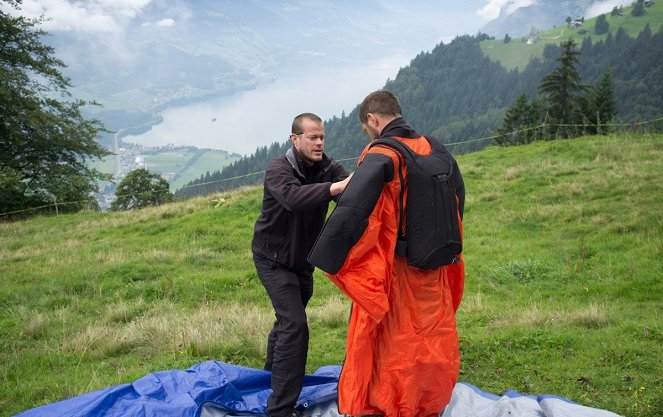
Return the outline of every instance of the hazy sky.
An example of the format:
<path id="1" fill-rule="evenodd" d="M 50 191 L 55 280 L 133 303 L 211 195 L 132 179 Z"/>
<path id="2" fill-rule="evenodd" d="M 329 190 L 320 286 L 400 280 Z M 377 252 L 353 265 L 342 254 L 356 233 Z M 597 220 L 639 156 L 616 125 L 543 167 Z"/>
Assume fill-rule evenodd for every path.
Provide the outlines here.
<path id="1" fill-rule="evenodd" d="M 52 19 L 43 25 L 47 31 L 57 31 L 61 30 L 91 32 L 117 32 L 122 31 L 127 22 L 140 15 L 142 9 L 155 0 L 24 0 L 21 7 L 24 15 L 36 17 L 42 13 Z M 480 25 L 497 16 L 500 7 L 507 3 L 527 3 L 534 0 L 450 0 L 441 2 L 436 0 L 414 0 L 410 1 L 394 0 L 377 1 L 392 9 L 406 13 L 413 10 L 425 10 L 431 13 L 445 24 L 452 26 L 450 34 L 467 33 L 461 29 L 467 27 L 471 32 Z M 171 10 L 171 15 L 153 23 L 157 25 L 172 25 L 182 18 L 182 13 L 187 7 L 187 2 L 182 0 L 172 0 L 164 4 Z"/>
<path id="2" fill-rule="evenodd" d="M 24 15 L 36 17 L 42 13 L 52 19 L 43 26 L 47 31 L 69 30 L 95 32 L 121 32 L 128 21 L 138 16 L 144 8 L 154 0 L 23 0 L 22 9 Z M 498 16 L 502 9 L 508 14 L 516 9 L 545 0 L 412 0 L 383 0 L 378 2 L 398 11 L 424 10 L 448 27 L 451 35 L 473 32 L 479 27 Z M 172 14 L 154 22 L 155 25 L 166 26 L 176 24 L 177 20 L 182 18 L 187 8 L 187 0 L 170 0 L 164 3 Z M 614 6 L 631 4 L 632 0 L 603 0 L 596 3 L 587 15 L 592 16 L 610 11 Z"/>

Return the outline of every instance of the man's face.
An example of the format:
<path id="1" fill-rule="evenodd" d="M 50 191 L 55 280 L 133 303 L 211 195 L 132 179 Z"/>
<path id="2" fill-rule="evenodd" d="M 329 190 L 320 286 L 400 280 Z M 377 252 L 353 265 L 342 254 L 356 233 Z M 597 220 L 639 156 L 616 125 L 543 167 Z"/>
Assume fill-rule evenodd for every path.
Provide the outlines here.
<path id="1" fill-rule="evenodd" d="M 295 147 L 305 162 L 309 165 L 322 160 L 324 149 L 324 124 L 313 121 L 309 119 L 302 119 L 302 128 L 303 132 L 300 134 L 291 134 L 291 139 Z"/>

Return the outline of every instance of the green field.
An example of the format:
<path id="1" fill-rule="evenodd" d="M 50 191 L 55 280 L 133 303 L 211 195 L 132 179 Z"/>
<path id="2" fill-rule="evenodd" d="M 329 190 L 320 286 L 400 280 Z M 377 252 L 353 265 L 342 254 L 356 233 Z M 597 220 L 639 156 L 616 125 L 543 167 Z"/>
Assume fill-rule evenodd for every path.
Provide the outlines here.
<path id="1" fill-rule="evenodd" d="M 178 174 L 170 184 L 173 191 L 209 172 L 219 171 L 225 166 L 240 158 L 238 156 L 229 154 L 225 151 L 206 149 L 199 149 L 191 147 L 177 148 L 171 150 L 156 150 L 144 152 L 147 169 L 158 173 L 171 172 Z"/>
<path id="2" fill-rule="evenodd" d="M 171 190 L 175 190 L 180 188 L 195 179 L 197 179 L 206 174 L 207 172 L 212 173 L 216 171 L 221 171 L 223 167 L 239 159 L 239 155 L 229 155 L 226 151 L 209 150 L 205 150 L 197 156 L 197 160 L 183 171 L 180 174 L 171 184 Z"/>
<path id="3" fill-rule="evenodd" d="M 481 48 L 486 55 L 494 61 L 499 62 L 508 69 L 517 69 L 523 71 L 533 57 L 543 58 L 543 52 L 546 44 L 553 44 L 558 45 L 572 37 L 577 45 L 581 45 L 583 40 L 590 36 L 593 42 L 604 41 L 608 34 L 598 35 L 594 33 L 596 18 L 586 20 L 581 28 L 569 29 L 562 18 L 557 27 L 539 32 L 539 41 L 529 46 L 526 42 L 528 37 L 513 38 L 511 42 L 505 44 L 503 39 L 486 40 L 481 42 Z M 635 17 L 630 15 L 632 7 L 624 7 L 624 17 L 613 17 L 606 13 L 606 19 L 609 24 L 609 31 L 614 36 L 619 28 L 623 27 L 627 34 L 632 37 L 636 37 L 648 23 L 653 32 L 659 32 L 663 24 L 663 2 L 658 2 L 653 6 L 646 9 L 647 13 L 643 16 Z M 580 34 L 582 27 L 588 30 L 587 34 Z"/>
<path id="4" fill-rule="evenodd" d="M 146 169 L 159 174 L 168 173 L 177 174 L 170 184 L 171 191 L 175 191 L 193 180 L 204 176 L 207 172 L 212 173 L 220 170 L 224 167 L 239 159 L 239 155 L 220 150 L 202 149 L 191 147 L 176 147 L 172 149 L 168 148 L 146 149 L 133 152 L 145 156 Z M 99 161 L 92 162 L 91 166 L 105 173 L 113 173 L 115 156 L 111 155 Z"/>
<path id="5" fill-rule="evenodd" d="M 462 358 L 460 379 L 497 394 L 511 388 L 526 393 L 560 395 L 587 406 L 605 409 L 631 417 L 659 417 L 663 410 L 663 135 L 624 134 L 543 142 L 513 148 L 491 148 L 458 157 L 466 181 L 465 246 L 467 285 L 458 316 Z M 211 359 L 252 367 L 262 367 L 267 334 L 274 317 L 251 261 L 250 242 L 263 193 L 260 186 L 131 212 L 89 212 L 0 223 L 0 416 L 10 416 L 26 409 L 112 385 L 129 382 L 157 370 L 184 368 Z M 311 335 L 308 370 L 343 361 L 349 303 L 329 281 L 316 271 L 316 289 L 309 308 Z"/>

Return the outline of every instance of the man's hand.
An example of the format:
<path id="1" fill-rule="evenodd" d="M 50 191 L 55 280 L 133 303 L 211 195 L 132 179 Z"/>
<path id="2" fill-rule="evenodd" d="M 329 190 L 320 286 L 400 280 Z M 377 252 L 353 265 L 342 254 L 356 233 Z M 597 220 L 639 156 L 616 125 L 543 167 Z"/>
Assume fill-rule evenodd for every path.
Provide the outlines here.
<path id="1" fill-rule="evenodd" d="M 341 194 L 345 189 L 347 185 L 354 173 L 351 173 L 348 177 L 341 181 L 332 183 L 330 189 L 330 193 L 332 197 Z"/>

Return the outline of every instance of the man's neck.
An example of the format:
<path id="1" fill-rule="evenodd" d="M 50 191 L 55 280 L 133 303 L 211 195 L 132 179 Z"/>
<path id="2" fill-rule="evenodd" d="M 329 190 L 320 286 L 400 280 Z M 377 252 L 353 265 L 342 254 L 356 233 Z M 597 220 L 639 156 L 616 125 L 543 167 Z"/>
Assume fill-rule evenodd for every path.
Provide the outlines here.
<path id="1" fill-rule="evenodd" d="M 401 117 L 396 117 L 389 122 L 383 129 L 380 134 L 380 137 L 395 136 L 409 138 L 415 138 L 421 136 Z"/>

